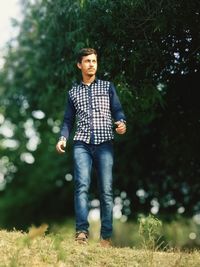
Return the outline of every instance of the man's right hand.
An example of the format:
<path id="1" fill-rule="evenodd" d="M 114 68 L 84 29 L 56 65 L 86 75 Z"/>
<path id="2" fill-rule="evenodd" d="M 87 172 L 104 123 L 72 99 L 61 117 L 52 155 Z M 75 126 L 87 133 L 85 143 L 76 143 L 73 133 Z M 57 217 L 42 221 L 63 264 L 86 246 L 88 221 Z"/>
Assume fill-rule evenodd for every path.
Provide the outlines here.
<path id="1" fill-rule="evenodd" d="M 58 153 L 65 153 L 66 141 L 61 140 L 59 141 L 58 142 L 56 146 L 56 149 Z"/>

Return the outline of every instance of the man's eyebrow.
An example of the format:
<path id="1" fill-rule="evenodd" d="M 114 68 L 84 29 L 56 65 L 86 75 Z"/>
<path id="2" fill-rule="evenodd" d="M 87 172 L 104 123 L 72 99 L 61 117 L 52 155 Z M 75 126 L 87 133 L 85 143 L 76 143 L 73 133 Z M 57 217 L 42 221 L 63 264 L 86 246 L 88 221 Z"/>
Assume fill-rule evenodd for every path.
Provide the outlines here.
<path id="1" fill-rule="evenodd" d="M 98 61 L 95 59 L 86 59 L 86 61 Z"/>

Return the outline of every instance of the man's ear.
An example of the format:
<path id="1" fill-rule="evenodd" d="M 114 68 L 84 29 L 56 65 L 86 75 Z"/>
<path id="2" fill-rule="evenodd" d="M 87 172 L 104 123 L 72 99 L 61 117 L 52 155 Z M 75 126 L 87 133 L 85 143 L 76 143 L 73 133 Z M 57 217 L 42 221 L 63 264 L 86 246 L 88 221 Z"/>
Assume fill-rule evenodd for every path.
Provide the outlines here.
<path id="1" fill-rule="evenodd" d="M 81 69 L 81 63 L 78 62 L 77 65 L 78 68 Z"/>

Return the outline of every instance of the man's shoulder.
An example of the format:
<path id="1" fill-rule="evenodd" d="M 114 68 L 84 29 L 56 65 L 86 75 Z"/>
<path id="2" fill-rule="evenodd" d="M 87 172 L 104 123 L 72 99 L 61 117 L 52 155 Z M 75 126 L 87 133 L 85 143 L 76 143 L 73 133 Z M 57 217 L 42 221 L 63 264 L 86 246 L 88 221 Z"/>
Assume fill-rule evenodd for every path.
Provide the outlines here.
<path id="1" fill-rule="evenodd" d="M 79 84 L 75 82 L 72 84 L 70 91 L 69 89 L 69 94 L 73 94 L 75 92 L 80 89 L 80 84 Z"/>
<path id="2" fill-rule="evenodd" d="M 97 82 L 98 85 L 108 87 L 113 83 L 111 81 L 98 79 Z"/>

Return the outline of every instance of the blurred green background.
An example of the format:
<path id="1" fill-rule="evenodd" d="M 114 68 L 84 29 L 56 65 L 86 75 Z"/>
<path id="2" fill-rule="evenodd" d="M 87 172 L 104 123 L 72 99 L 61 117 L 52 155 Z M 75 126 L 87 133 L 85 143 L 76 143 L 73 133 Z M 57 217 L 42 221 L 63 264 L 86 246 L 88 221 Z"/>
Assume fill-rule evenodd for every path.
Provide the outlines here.
<path id="1" fill-rule="evenodd" d="M 21 1 L 23 13 L 23 21 L 13 20 L 13 26 L 20 29 L 18 36 L 7 44 L 4 65 L 0 73 L 0 227 L 10 229 L 26 229 L 32 224 L 38 225 L 43 222 L 60 224 L 74 216 L 73 205 L 73 191 L 72 136 L 68 143 L 65 155 L 58 155 L 54 149 L 59 136 L 59 129 L 62 122 L 67 92 L 73 83 L 81 78 L 76 66 L 76 52 L 83 47 L 95 47 L 99 54 L 99 63 L 98 78 L 114 81 L 127 118 L 128 131 L 125 136 L 116 136 L 115 145 L 114 190 L 114 217 L 116 221 L 116 231 L 123 234 L 116 235 L 116 242 L 120 245 L 134 244 L 134 238 L 130 233 L 137 233 L 137 219 L 140 214 L 153 214 L 162 220 L 166 226 L 165 231 L 173 244 L 182 247 L 198 247 L 200 243 L 199 227 L 200 223 L 200 139 L 200 107 L 199 103 L 200 65 L 200 4 L 198 0 L 185 1 L 125 0 L 56 0 Z M 90 194 L 91 220 L 99 220 L 99 202 L 96 187 L 96 177 L 94 172 Z M 179 232 L 183 241 L 178 241 Z"/>

